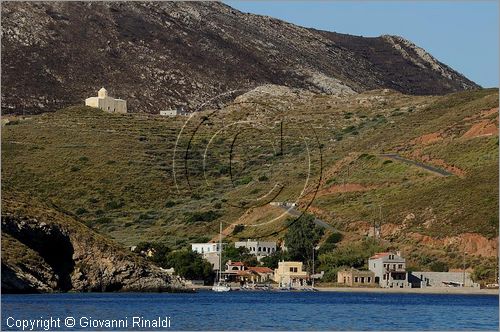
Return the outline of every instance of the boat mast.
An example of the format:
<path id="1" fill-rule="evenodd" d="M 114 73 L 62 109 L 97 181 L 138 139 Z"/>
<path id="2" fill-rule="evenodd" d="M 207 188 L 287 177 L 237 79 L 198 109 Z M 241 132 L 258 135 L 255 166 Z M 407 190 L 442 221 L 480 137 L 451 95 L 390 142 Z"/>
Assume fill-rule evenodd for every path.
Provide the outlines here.
<path id="1" fill-rule="evenodd" d="M 219 242 L 219 272 L 218 281 L 220 284 L 221 278 L 222 260 L 221 258 L 222 256 L 222 222 L 220 222 Z"/>

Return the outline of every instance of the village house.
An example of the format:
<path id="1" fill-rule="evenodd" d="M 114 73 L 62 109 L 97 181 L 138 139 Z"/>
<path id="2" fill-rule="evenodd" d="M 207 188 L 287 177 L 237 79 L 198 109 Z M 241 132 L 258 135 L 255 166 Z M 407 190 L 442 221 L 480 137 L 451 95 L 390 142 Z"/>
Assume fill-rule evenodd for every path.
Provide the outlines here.
<path id="1" fill-rule="evenodd" d="M 98 97 L 90 97 L 85 100 L 85 105 L 88 106 L 98 108 L 104 111 L 111 113 L 127 113 L 127 104 L 125 100 L 120 99 L 116 99 L 112 97 L 108 96 L 107 90 L 103 86 L 98 92 Z"/>
<path id="2" fill-rule="evenodd" d="M 270 241 L 255 241 L 248 239 L 245 241 L 241 241 L 235 242 L 235 248 L 243 247 L 247 248 L 251 254 L 256 255 L 258 262 L 264 257 L 268 256 L 276 252 L 276 242 Z"/>
<path id="3" fill-rule="evenodd" d="M 255 282 L 260 283 L 265 283 L 273 280 L 274 271 L 271 269 L 267 267 L 248 267 L 248 270 L 251 271 L 257 275 L 256 279 L 255 277 Z"/>
<path id="4" fill-rule="evenodd" d="M 343 284 L 351 287 L 368 286 L 372 287 L 376 285 L 375 280 L 375 273 L 372 271 L 363 271 L 352 268 L 350 269 L 342 270 L 338 272 L 337 277 L 337 281 L 339 284 Z"/>
<path id="5" fill-rule="evenodd" d="M 286 261 L 282 261 L 278 263 L 278 268 L 274 270 L 274 281 L 280 285 L 280 287 L 297 287 L 304 286 L 309 278 L 309 273 L 303 270 L 303 262 Z"/>
<path id="6" fill-rule="evenodd" d="M 273 270 L 269 268 L 265 267 L 248 267 L 242 262 L 233 262 L 230 260 L 226 262 L 224 271 L 222 273 L 223 279 L 228 282 L 236 282 L 242 284 L 240 285 L 247 284 L 265 283 L 271 281 L 273 276 Z"/>
<path id="7" fill-rule="evenodd" d="M 402 258 L 400 252 L 392 253 L 394 252 L 383 252 L 381 253 L 377 253 L 368 259 L 368 267 L 370 271 L 374 272 L 375 276 L 375 282 L 384 288 L 411 288 L 411 284 L 408 280 L 408 274 L 406 271 L 406 260 Z"/>

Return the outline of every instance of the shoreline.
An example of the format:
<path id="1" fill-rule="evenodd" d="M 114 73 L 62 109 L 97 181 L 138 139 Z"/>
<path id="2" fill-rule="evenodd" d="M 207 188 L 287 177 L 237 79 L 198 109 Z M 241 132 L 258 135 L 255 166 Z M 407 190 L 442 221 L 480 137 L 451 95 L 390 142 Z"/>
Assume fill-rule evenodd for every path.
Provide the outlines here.
<path id="1" fill-rule="evenodd" d="M 452 288 L 442 287 L 430 288 L 432 287 L 424 288 L 365 288 L 343 287 L 315 287 L 318 291 L 323 292 L 356 292 L 379 293 L 391 293 L 395 294 L 399 293 L 416 294 L 450 294 L 473 295 L 499 295 L 499 289 L 489 289 L 467 288 Z"/>
<path id="2" fill-rule="evenodd" d="M 471 295 L 499 295 L 499 289 L 493 289 L 463 288 L 440 287 L 432 288 L 389 288 L 367 288 L 345 287 L 326 287 L 316 286 L 315 289 L 320 292 L 335 292 L 366 293 L 397 294 L 405 293 L 410 294 L 448 294 Z M 211 291 L 212 286 L 193 285 L 191 288 L 197 291 Z M 259 290 L 245 290 L 241 292 L 262 292 Z M 277 288 L 273 287 L 270 291 L 277 291 Z M 302 290 L 291 290 L 291 292 L 299 292 Z"/>

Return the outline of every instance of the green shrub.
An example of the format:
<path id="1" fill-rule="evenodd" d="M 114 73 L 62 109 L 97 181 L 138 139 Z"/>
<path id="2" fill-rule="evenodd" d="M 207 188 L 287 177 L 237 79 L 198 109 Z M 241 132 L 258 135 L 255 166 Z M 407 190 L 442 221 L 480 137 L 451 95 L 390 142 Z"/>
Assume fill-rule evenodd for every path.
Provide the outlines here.
<path id="1" fill-rule="evenodd" d="M 254 179 L 251 178 L 253 177 L 249 175 L 247 176 L 246 176 L 242 178 L 235 181 L 235 184 L 238 185 L 245 185 L 249 183 Z"/>
<path id="2" fill-rule="evenodd" d="M 80 207 L 76 209 L 75 213 L 76 215 L 80 215 L 84 214 L 88 212 L 85 208 L 81 207 Z"/>
<path id="3" fill-rule="evenodd" d="M 169 208 L 175 206 L 176 204 L 176 202 L 174 201 L 170 200 L 166 202 L 164 206 L 166 207 L 164 208 Z"/>
<path id="4" fill-rule="evenodd" d="M 243 231 L 245 227 L 243 226 L 245 225 L 239 224 L 235 226 L 233 231 L 233 235 L 237 234 Z"/>
<path id="5" fill-rule="evenodd" d="M 259 175 L 258 181 L 263 182 L 263 181 L 267 181 L 269 180 L 267 176 L 265 175 L 261 175 L 260 177 Z"/>
<path id="6" fill-rule="evenodd" d="M 106 208 L 109 209 L 117 209 L 122 207 L 126 204 L 122 201 L 118 201 L 112 200 L 113 201 L 109 201 L 106 205 Z"/>
<path id="7" fill-rule="evenodd" d="M 186 222 L 190 223 L 201 222 L 209 222 L 218 219 L 222 214 L 219 212 L 211 210 L 207 211 L 190 213 L 186 213 Z"/>

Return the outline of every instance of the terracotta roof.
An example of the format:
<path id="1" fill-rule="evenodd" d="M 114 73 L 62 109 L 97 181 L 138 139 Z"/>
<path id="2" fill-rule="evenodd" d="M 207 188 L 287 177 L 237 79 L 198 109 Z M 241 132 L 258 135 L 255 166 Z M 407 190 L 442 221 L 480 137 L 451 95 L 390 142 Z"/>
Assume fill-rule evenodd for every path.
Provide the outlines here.
<path id="1" fill-rule="evenodd" d="M 227 265 L 232 266 L 244 266 L 246 265 L 242 262 L 233 262 L 229 263 L 228 261 Z"/>
<path id="2" fill-rule="evenodd" d="M 251 275 L 255 273 L 256 272 L 248 270 L 244 270 L 242 271 L 237 271 L 236 275 L 240 276 L 244 276 Z"/>
<path id="3" fill-rule="evenodd" d="M 248 270 L 254 271 L 258 273 L 273 273 L 273 270 L 267 267 L 248 267 Z"/>
<path id="4" fill-rule="evenodd" d="M 382 253 L 377 253 L 371 257 L 369 258 L 372 259 L 376 259 L 386 256 L 390 254 L 389 252 L 380 252 Z"/>

